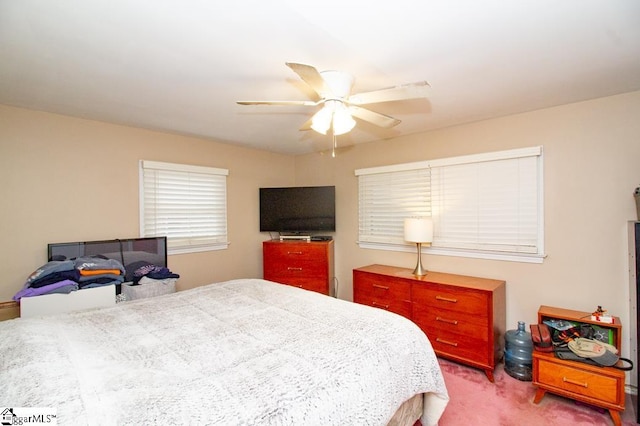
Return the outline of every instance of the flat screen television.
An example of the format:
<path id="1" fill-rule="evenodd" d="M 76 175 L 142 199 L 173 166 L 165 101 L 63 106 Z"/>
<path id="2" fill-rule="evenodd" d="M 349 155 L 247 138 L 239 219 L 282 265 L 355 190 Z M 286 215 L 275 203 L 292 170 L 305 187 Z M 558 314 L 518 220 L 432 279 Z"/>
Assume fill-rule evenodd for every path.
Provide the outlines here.
<path id="1" fill-rule="evenodd" d="M 284 234 L 296 234 L 322 232 L 335 232 L 335 186 L 307 186 L 298 187 L 260 188 L 260 232 L 278 232 Z"/>

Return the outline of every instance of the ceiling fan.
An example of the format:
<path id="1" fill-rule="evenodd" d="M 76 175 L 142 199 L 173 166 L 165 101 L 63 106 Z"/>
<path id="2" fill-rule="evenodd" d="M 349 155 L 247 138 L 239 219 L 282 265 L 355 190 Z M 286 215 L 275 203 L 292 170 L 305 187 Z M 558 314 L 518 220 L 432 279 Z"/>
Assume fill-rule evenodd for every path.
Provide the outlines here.
<path id="1" fill-rule="evenodd" d="M 290 68 L 317 93 L 319 99 L 315 101 L 237 101 L 242 105 L 282 105 L 323 106 L 308 121 L 303 124 L 300 130 L 308 130 L 312 129 L 322 134 L 326 134 L 330 129 L 334 139 L 335 146 L 335 136 L 347 133 L 353 129 L 356 123 L 353 117 L 357 118 L 383 128 L 390 128 L 399 124 L 401 120 L 361 107 L 363 105 L 420 98 L 425 98 L 429 87 L 428 82 L 424 81 L 355 94 L 351 94 L 354 81 L 354 77 L 346 72 L 338 71 L 325 71 L 319 72 L 314 66 L 289 62 L 285 64 Z"/>

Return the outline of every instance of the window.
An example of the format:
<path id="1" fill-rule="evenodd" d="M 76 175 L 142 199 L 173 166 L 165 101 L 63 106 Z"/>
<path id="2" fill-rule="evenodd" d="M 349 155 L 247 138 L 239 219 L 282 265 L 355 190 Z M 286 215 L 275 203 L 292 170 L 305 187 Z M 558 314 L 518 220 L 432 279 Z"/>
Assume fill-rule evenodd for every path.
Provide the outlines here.
<path id="1" fill-rule="evenodd" d="M 434 223 L 434 240 L 431 247 L 425 251 L 431 253 L 540 263 L 544 257 L 543 236 L 543 224 L 542 147 L 521 149 L 356 170 L 359 183 L 359 243 L 360 247 L 395 250 L 407 250 L 410 246 L 403 240 L 403 222 L 406 217 L 431 216 Z"/>
<path id="2" fill-rule="evenodd" d="M 140 219 L 141 237 L 167 236 L 168 254 L 224 249 L 228 247 L 227 228 L 226 181 L 228 170 L 214 168 L 166 163 L 142 160 L 140 164 Z"/>

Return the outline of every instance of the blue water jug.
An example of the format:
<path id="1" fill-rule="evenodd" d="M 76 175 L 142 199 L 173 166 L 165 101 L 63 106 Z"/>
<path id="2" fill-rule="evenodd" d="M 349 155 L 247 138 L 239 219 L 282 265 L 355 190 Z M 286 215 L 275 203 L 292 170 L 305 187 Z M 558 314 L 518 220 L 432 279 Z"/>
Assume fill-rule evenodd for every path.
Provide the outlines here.
<path id="1" fill-rule="evenodd" d="M 516 379 L 524 381 L 532 381 L 532 359 L 533 345 L 530 333 L 525 330 L 525 323 L 522 321 L 518 321 L 518 326 L 517 330 L 510 330 L 505 333 L 505 353 L 504 357 L 505 363 L 505 372 Z"/>

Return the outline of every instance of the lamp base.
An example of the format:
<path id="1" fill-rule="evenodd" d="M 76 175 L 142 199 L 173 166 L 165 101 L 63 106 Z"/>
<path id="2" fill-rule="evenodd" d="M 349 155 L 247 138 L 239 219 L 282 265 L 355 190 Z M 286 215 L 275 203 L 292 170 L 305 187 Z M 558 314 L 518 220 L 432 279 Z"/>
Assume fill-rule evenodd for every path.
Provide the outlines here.
<path id="1" fill-rule="evenodd" d="M 421 243 L 416 243 L 417 247 L 417 264 L 413 272 L 413 275 L 418 276 L 423 276 L 427 274 L 427 270 L 423 268 L 421 258 Z"/>

